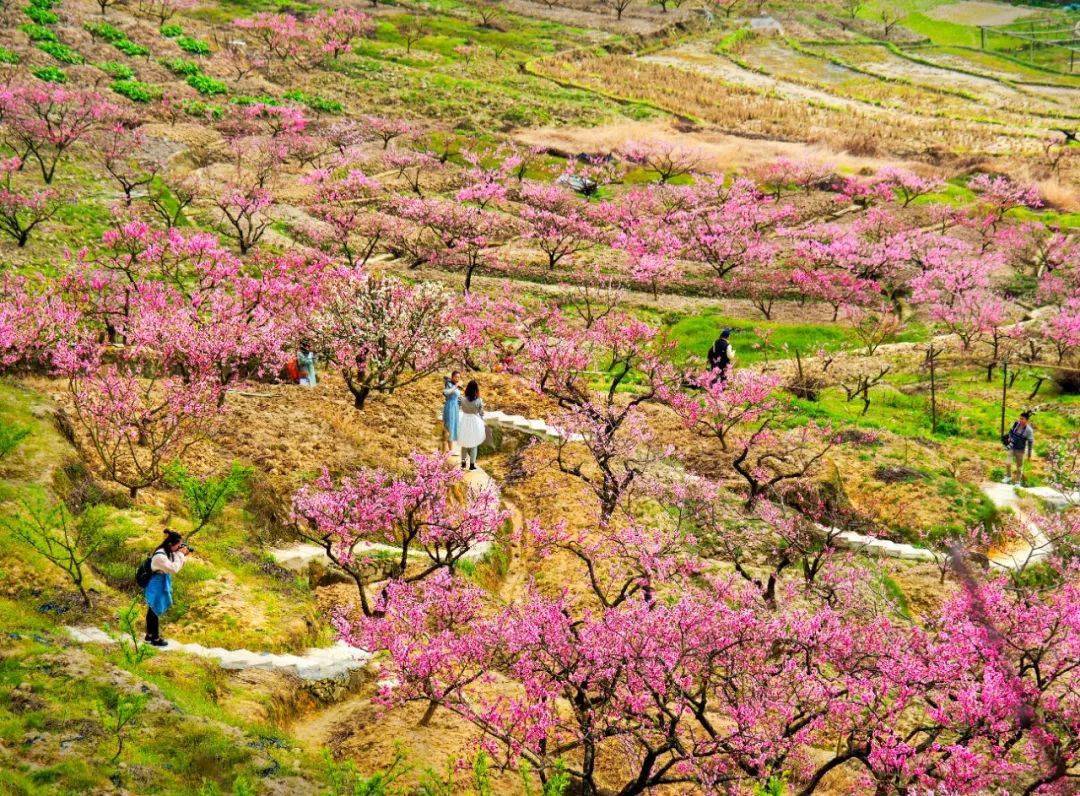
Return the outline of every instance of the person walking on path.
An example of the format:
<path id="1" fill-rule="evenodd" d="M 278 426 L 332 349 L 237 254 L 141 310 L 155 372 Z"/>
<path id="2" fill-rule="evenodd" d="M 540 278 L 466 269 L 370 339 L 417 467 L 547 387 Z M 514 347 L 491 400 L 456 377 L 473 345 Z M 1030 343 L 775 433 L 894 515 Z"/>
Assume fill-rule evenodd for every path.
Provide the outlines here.
<path id="1" fill-rule="evenodd" d="M 442 438 L 441 443 L 443 452 L 451 453 L 453 442 L 457 440 L 458 432 L 459 409 L 461 394 L 459 385 L 460 375 L 459 371 L 453 371 L 449 377 L 444 378 L 443 387 L 444 402 L 442 412 Z"/>
<path id="2" fill-rule="evenodd" d="M 179 533 L 166 529 L 164 542 L 155 550 L 150 559 L 151 576 L 143 591 L 148 607 L 146 617 L 146 641 L 155 647 L 165 647 L 167 643 L 160 635 L 160 617 L 166 612 L 173 602 L 172 587 L 172 577 L 181 570 L 190 551 Z"/>
<path id="3" fill-rule="evenodd" d="M 1009 455 L 1008 467 L 1005 482 L 1022 486 L 1025 458 L 1030 459 L 1032 455 L 1034 442 L 1034 429 L 1030 422 L 1030 412 L 1023 412 L 1014 423 L 1007 434 L 1002 438 Z M 1015 469 L 1015 478 L 1012 476 Z"/>
<path id="4" fill-rule="evenodd" d="M 314 353 L 309 348 L 307 341 L 302 341 L 299 348 L 299 352 L 297 358 L 297 363 L 300 373 L 299 384 L 312 387 L 317 385 L 317 379 Z"/>
<path id="5" fill-rule="evenodd" d="M 734 363 L 735 353 L 729 341 L 731 329 L 725 328 L 708 352 L 707 357 L 707 362 L 709 369 L 718 373 L 717 378 L 722 381 L 726 381 L 729 370 Z"/>
<path id="6" fill-rule="evenodd" d="M 483 419 L 483 402 L 479 394 L 479 387 L 476 381 L 472 379 L 466 387 L 464 396 L 460 403 L 460 415 L 457 431 L 457 439 L 461 446 L 461 463 L 463 469 L 476 470 L 477 447 L 486 440 L 486 425 Z"/>

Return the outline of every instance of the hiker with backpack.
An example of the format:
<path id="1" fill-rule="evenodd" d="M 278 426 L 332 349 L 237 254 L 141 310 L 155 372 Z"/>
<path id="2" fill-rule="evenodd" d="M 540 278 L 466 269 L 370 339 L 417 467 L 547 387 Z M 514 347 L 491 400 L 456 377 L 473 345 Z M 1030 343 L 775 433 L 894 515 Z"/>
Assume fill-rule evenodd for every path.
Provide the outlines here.
<path id="1" fill-rule="evenodd" d="M 716 377 L 721 381 L 727 381 L 728 372 L 734 363 L 735 355 L 734 350 L 729 341 L 731 329 L 725 328 L 708 352 L 707 357 L 707 364 L 709 369 L 717 373 Z"/>
<path id="2" fill-rule="evenodd" d="M 145 641 L 153 646 L 162 647 L 167 646 L 167 642 L 160 637 L 160 617 L 166 612 L 173 602 L 172 589 L 172 576 L 180 571 L 190 550 L 179 533 L 166 529 L 164 542 L 139 566 L 136 572 L 136 584 L 143 588 L 147 605 Z"/>
<path id="3" fill-rule="evenodd" d="M 1003 435 L 1002 441 L 1009 455 L 1005 483 L 1013 483 L 1023 486 L 1023 471 L 1025 459 L 1030 459 L 1032 455 L 1034 442 L 1034 431 L 1030 421 L 1030 412 L 1024 411 L 1014 423 L 1007 434 Z M 1012 476 L 1015 468 L 1015 480 Z"/>

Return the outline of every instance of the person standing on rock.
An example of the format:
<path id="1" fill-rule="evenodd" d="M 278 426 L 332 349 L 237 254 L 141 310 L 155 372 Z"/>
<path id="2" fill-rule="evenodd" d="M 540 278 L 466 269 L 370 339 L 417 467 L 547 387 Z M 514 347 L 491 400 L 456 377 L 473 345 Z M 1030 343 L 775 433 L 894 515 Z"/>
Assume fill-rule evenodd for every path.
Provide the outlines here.
<path id="1" fill-rule="evenodd" d="M 731 329 L 725 328 L 708 352 L 707 357 L 707 363 L 710 370 L 718 373 L 717 378 L 721 381 L 727 381 L 728 372 L 733 364 L 735 356 L 734 350 L 729 341 Z"/>
<path id="2" fill-rule="evenodd" d="M 478 383 L 473 379 L 468 384 L 460 404 L 460 414 L 457 431 L 457 438 L 461 446 L 461 464 L 463 469 L 476 470 L 477 448 L 486 440 L 486 425 L 483 418 L 483 402 L 480 397 Z"/>
<path id="3" fill-rule="evenodd" d="M 442 413 L 442 438 L 441 443 L 443 452 L 448 453 L 452 451 L 452 443 L 457 440 L 459 412 L 461 393 L 459 385 L 460 375 L 459 371 L 453 371 L 444 381 L 443 391 L 444 401 Z"/>
<path id="4" fill-rule="evenodd" d="M 166 529 L 164 542 L 153 552 L 149 560 L 150 578 L 144 589 L 144 594 L 148 607 L 146 617 L 146 641 L 155 647 L 165 647 L 167 643 L 160 635 L 160 617 L 166 612 L 173 602 L 172 587 L 172 577 L 181 570 L 190 551 L 179 533 Z"/>
<path id="5" fill-rule="evenodd" d="M 1030 421 L 1030 412 L 1023 412 L 1004 437 L 1003 442 L 1009 454 L 1008 467 L 1005 482 L 1023 486 L 1023 473 L 1025 458 L 1030 459 L 1033 453 L 1034 437 L 1034 431 Z M 1015 478 L 1012 477 L 1015 469 Z"/>

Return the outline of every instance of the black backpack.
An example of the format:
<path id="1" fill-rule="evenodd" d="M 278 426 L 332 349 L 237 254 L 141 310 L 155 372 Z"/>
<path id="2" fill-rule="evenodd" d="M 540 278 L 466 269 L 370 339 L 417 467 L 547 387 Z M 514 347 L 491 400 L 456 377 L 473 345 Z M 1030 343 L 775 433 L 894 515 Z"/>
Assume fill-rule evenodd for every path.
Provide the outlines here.
<path id="1" fill-rule="evenodd" d="M 138 587 L 145 589 L 154 575 L 151 565 L 153 554 L 146 558 L 137 568 L 135 574 L 135 581 Z"/>

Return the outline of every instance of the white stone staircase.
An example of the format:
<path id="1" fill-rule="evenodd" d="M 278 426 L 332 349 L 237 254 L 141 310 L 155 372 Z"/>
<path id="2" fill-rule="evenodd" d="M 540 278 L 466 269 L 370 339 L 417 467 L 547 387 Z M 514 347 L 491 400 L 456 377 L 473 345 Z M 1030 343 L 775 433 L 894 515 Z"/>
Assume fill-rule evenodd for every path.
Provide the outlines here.
<path id="1" fill-rule="evenodd" d="M 341 678 L 354 670 L 366 667 L 372 658 L 372 654 L 340 642 L 324 648 L 312 648 L 301 654 L 277 654 L 239 649 L 230 650 L 218 647 L 208 648 L 200 644 L 170 641 L 166 647 L 153 648 L 166 653 L 181 652 L 217 661 L 223 668 L 233 670 L 253 668 L 288 672 L 308 681 L 314 681 Z M 120 640 L 99 628 L 87 626 L 76 627 L 72 626 L 65 629 L 74 640 L 80 643 L 117 644 Z"/>

